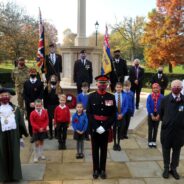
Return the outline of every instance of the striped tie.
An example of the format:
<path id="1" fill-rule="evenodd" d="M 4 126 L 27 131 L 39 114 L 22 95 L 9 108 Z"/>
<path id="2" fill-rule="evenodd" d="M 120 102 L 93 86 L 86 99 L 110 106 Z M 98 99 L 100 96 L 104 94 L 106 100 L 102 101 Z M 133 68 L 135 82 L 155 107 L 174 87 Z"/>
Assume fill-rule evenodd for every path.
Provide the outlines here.
<path id="1" fill-rule="evenodd" d="M 120 94 L 118 94 L 118 113 L 121 113 L 121 107 Z"/>

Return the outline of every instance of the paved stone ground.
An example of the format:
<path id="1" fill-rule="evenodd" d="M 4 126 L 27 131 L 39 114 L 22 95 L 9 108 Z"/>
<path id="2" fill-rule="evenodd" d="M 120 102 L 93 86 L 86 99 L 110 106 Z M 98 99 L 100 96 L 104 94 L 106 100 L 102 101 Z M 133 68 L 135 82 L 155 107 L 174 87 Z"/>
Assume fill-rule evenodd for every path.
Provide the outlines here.
<path id="1" fill-rule="evenodd" d="M 181 158 L 180 165 L 178 170 L 182 178 L 177 182 L 171 175 L 169 179 L 163 179 L 161 176 L 163 167 L 161 149 L 160 143 L 158 142 L 158 149 L 149 149 L 147 146 L 147 123 L 145 122 L 135 131 L 129 135 L 129 139 L 121 141 L 122 151 L 113 151 L 112 148 L 113 144 L 111 142 L 108 147 L 107 170 L 107 175 L 108 175 L 106 180 L 97 179 L 93 181 L 92 174 L 91 145 L 89 141 L 85 141 L 85 158 L 81 160 L 75 159 L 76 150 L 75 149 L 75 144 L 76 144 L 71 135 L 68 136 L 67 145 L 67 150 L 61 151 L 57 149 L 57 140 L 49 140 L 45 141 L 44 153 L 45 153 L 47 159 L 45 161 L 41 161 L 37 164 L 33 164 L 33 146 L 29 142 L 29 138 L 25 139 L 26 146 L 21 152 L 21 157 L 23 176 L 24 180 L 20 183 L 25 184 L 159 184 L 184 184 L 184 149 L 181 153 Z M 145 104 L 145 99 L 140 102 Z M 159 139 L 159 132 L 158 134 L 158 141 Z"/>

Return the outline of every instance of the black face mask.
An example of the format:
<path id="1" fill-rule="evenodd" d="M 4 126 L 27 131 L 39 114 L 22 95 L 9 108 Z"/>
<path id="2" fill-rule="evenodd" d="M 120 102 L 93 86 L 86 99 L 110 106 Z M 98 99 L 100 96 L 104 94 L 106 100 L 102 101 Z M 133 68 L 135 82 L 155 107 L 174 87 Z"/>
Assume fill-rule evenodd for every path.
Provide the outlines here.
<path id="1" fill-rule="evenodd" d="M 158 74 L 162 74 L 163 72 L 161 69 L 159 72 L 158 70 Z"/>
<path id="2" fill-rule="evenodd" d="M 31 78 L 35 78 L 37 76 L 35 74 L 31 74 L 30 76 Z"/>
<path id="3" fill-rule="evenodd" d="M 121 55 L 115 55 L 115 57 L 117 60 L 120 56 Z"/>
<path id="4" fill-rule="evenodd" d="M 56 85 L 58 83 L 56 81 L 52 81 L 50 82 L 52 85 Z"/>

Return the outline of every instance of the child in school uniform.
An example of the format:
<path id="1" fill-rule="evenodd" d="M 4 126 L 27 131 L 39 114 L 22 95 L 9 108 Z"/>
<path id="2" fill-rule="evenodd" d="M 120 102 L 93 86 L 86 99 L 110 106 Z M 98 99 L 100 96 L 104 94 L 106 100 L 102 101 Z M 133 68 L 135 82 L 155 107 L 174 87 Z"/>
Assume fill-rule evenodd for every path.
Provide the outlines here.
<path id="1" fill-rule="evenodd" d="M 86 110 L 87 105 L 88 101 L 88 96 L 89 84 L 87 82 L 83 82 L 82 85 L 81 90 L 82 88 L 82 92 L 77 95 L 77 103 L 82 103 L 83 105 L 84 110 Z M 85 140 L 87 140 L 88 142 L 89 138 L 89 131 L 87 127 L 87 130 L 85 132 Z"/>
<path id="2" fill-rule="evenodd" d="M 160 87 L 158 83 L 154 83 L 152 86 L 152 92 L 147 98 L 146 106 L 148 113 L 148 147 L 152 148 L 152 147 L 156 148 L 156 140 L 158 128 L 160 120 L 159 114 L 160 110 L 161 100 L 163 99 L 163 95 L 160 92 Z"/>
<path id="3" fill-rule="evenodd" d="M 77 142 L 77 151 L 76 158 L 79 159 L 84 157 L 84 152 L 83 154 L 84 148 L 84 143 L 85 133 L 87 129 L 88 125 L 88 121 L 86 113 L 83 110 L 83 104 L 81 103 L 77 103 L 76 108 L 76 113 L 73 114 L 72 119 L 72 126 L 74 130 L 74 138 Z"/>
<path id="4" fill-rule="evenodd" d="M 54 117 L 54 123 L 56 128 L 58 141 L 59 143 L 58 149 L 60 150 L 62 149 L 66 149 L 66 145 L 67 131 L 70 121 L 70 112 L 69 108 L 66 104 L 66 95 L 62 94 L 60 95 L 59 96 L 59 100 L 60 104 L 55 108 Z"/>
<path id="5" fill-rule="evenodd" d="M 114 136 L 114 143 L 113 150 L 117 151 L 121 151 L 120 141 L 122 132 L 123 124 L 125 123 L 124 121 L 124 117 L 128 109 L 128 101 L 126 95 L 122 92 L 123 90 L 123 86 L 121 82 L 117 82 L 116 86 L 115 87 L 116 93 L 115 91 L 115 96 L 117 111 L 117 118 L 114 124 L 113 130 Z"/>
<path id="6" fill-rule="evenodd" d="M 44 160 L 46 159 L 44 155 L 43 156 L 43 151 L 44 139 L 48 138 L 47 132 L 47 128 L 49 121 L 47 110 L 46 111 L 43 107 L 42 100 L 40 99 L 36 99 L 34 103 L 35 106 L 35 110 L 31 112 L 30 117 L 30 121 L 32 126 L 33 134 L 33 139 L 35 143 L 34 161 L 35 163 L 38 162 L 39 159 Z"/>
<path id="7" fill-rule="evenodd" d="M 123 91 L 126 95 L 127 101 L 128 99 L 128 109 L 124 117 L 125 122 L 124 125 L 123 131 L 122 134 L 122 138 L 124 139 L 128 139 L 128 135 L 127 135 L 130 122 L 131 118 L 134 114 L 135 109 L 134 94 L 130 89 L 131 87 L 131 82 L 127 80 L 124 83 L 124 89 Z"/>

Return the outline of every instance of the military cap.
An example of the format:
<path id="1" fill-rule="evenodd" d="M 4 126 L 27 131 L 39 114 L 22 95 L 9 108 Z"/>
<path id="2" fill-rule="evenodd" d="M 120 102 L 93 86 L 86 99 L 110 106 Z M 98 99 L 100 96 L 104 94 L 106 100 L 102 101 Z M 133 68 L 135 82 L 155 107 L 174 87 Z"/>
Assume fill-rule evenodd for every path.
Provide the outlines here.
<path id="1" fill-rule="evenodd" d="M 98 75 L 100 76 L 96 76 L 95 79 L 97 81 L 101 82 L 105 82 L 109 81 L 109 77 L 106 75 Z"/>
<path id="2" fill-rule="evenodd" d="M 1 88 L 0 89 L 0 94 L 3 93 L 8 93 L 13 96 L 14 95 L 16 94 L 14 90 L 9 88 L 3 88 L 5 87 Z"/>
<path id="3" fill-rule="evenodd" d="M 84 49 L 79 52 L 82 54 L 86 53 L 86 52 Z"/>
<path id="4" fill-rule="evenodd" d="M 118 49 L 113 52 L 115 53 L 120 53 L 120 50 Z"/>
<path id="5" fill-rule="evenodd" d="M 53 43 L 49 44 L 49 47 L 55 47 L 55 45 L 56 44 Z"/>

